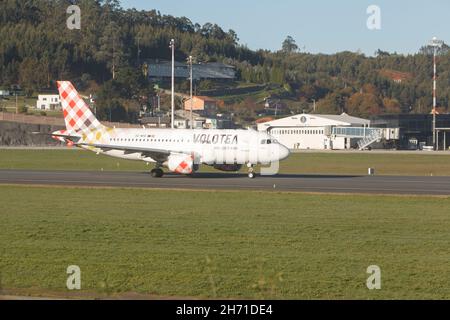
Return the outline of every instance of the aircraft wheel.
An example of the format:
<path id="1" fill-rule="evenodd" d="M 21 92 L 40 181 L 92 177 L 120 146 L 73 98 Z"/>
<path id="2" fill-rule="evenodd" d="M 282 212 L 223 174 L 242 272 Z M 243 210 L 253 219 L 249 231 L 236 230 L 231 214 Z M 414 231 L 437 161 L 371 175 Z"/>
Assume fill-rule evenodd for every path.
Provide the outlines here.
<path id="1" fill-rule="evenodd" d="M 249 172 L 248 175 L 248 176 L 250 179 L 254 179 L 255 177 L 254 173 L 253 172 Z"/>
<path id="2" fill-rule="evenodd" d="M 151 176 L 154 178 L 159 178 L 163 177 L 164 173 L 163 170 L 158 168 L 159 169 L 155 169 L 151 170 Z"/>

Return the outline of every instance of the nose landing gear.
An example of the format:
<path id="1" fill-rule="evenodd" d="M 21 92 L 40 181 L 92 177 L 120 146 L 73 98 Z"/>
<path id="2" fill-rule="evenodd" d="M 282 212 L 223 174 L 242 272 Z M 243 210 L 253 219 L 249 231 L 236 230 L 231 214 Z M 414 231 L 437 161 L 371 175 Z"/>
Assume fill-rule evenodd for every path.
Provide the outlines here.
<path id="1" fill-rule="evenodd" d="M 252 164 L 250 163 L 247 164 L 248 170 L 248 176 L 250 179 L 254 179 L 255 177 L 254 169 Z"/>

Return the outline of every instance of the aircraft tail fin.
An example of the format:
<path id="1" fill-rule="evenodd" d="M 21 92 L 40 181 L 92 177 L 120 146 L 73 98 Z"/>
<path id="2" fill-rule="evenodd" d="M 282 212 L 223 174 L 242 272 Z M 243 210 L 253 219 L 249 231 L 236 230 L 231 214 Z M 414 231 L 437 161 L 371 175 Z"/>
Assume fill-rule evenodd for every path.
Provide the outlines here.
<path id="1" fill-rule="evenodd" d="M 58 81 L 57 84 L 62 106 L 66 127 L 69 132 L 87 132 L 100 129 L 104 127 L 97 119 L 83 99 L 81 97 L 71 82 L 67 81 Z"/>

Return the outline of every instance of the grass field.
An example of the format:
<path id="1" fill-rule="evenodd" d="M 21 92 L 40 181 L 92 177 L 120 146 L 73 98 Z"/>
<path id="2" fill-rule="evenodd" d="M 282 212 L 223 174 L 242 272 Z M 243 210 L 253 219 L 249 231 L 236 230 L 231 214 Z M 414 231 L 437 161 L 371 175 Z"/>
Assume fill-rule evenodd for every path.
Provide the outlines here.
<path id="1" fill-rule="evenodd" d="M 403 153 L 381 154 L 368 152 L 366 153 L 310 153 L 292 154 L 288 159 L 281 163 L 281 173 L 290 174 L 340 174 L 365 175 L 369 167 L 375 168 L 377 174 L 381 175 L 444 176 L 450 176 L 450 156 L 436 156 L 429 154 L 407 154 Z M 92 152 L 75 150 L 20 150 L 2 149 L 0 153 L 0 169 L 28 169 L 51 170 L 78 170 L 135 171 L 149 170 L 148 166 L 141 162 L 124 161 L 104 156 L 98 156 Z M 203 166 L 201 171 L 212 171 L 207 167 Z"/>
<path id="2" fill-rule="evenodd" d="M 159 296 L 222 298 L 355 299 L 450 298 L 450 247 L 450 198 L 375 196 L 337 196 L 266 192 L 204 192 L 127 189 L 104 189 L 0 186 L 0 278 L 3 289 L 36 292 L 45 296 L 47 292 L 66 292 L 67 265 L 79 265 L 82 271 L 82 292 L 107 295 L 132 291 Z M 366 270 L 369 265 L 379 265 L 382 272 L 382 290 L 370 291 L 365 286 L 367 277 Z"/>

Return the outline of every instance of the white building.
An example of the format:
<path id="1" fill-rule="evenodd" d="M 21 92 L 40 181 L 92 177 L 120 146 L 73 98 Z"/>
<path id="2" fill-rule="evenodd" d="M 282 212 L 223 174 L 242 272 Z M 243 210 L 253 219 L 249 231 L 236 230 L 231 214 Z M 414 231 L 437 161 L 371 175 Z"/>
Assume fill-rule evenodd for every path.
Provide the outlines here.
<path id="1" fill-rule="evenodd" d="M 3 96 L 10 96 L 10 91 L 8 90 L 0 89 L 0 97 Z"/>
<path id="2" fill-rule="evenodd" d="M 330 115 L 302 114 L 259 124 L 258 125 L 258 131 L 266 131 L 277 139 L 281 143 L 291 149 L 310 150 L 341 150 L 353 148 L 358 146 L 359 141 L 372 136 L 375 141 L 381 138 L 378 134 L 378 129 L 370 129 L 370 120 L 350 116 L 344 113 L 340 115 Z M 377 130 L 376 135 L 370 130 Z"/>
<path id="3" fill-rule="evenodd" d="M 61 103 L 59 95 L 39 95 L 36 104 L 36 109 L 43 110 L 60 110 L 61 108 Z"/>

